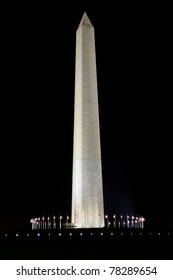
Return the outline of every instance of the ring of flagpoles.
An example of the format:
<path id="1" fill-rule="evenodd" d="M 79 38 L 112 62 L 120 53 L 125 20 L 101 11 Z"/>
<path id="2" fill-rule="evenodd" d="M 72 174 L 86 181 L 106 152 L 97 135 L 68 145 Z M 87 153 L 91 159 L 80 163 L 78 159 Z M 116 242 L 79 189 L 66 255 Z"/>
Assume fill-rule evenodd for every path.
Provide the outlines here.
<path id="1" fill-rule="evenodd" d="M 56 229 L 67 228 L 71 226 L 70 222 L 70 217 L 67 213 L 64 217 L 60 214 L 58 215 L 33 217 L 30 221 L 30 222 L 32 226 L 32 230 L 37 230 Z M 105 217 L 105 227 L 108 228 L 138 228 L 143 229 L 144 227 L 145 218 L 142 216 L 127 215 L 123 215 L 117 216 L 116 214 L 112 215 L 114 216 L 106 214 Z M 98 215 L 98 220 L 100 217 L 100 215 Z M 74 227 L 77 227 L 77 223 L 76 226 Z M 77 216 L 76 219 L 77 221 Z"/>

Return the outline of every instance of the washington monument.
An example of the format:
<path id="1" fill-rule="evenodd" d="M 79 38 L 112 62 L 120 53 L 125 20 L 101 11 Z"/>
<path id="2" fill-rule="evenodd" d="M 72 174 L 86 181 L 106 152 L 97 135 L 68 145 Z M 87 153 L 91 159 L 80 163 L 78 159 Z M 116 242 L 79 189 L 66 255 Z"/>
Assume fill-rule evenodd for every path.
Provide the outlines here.
<path id="1" fill-rule="evenodd" d="M 74 121 L 74 132 L 73 155 L 73 172 L 72 195 L 72 213 L 71 222 L 81 228 L 98 228 L 104 226 L 104 209 L 103 196 L 102 175 L 101 156 L 100 137 L 99 118 L 98 103 L 97 80 L 96 67 L 95 44 L 94 28 L 85 12 L 76 33 L 76 58 L 75 81 L 75 98 Z"/>

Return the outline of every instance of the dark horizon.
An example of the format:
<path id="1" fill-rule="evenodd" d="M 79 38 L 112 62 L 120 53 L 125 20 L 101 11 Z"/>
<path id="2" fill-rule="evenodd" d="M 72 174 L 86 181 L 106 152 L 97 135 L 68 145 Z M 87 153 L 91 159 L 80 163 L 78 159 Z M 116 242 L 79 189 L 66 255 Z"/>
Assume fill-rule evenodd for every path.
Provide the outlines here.
<path id="1" fill-rule="evenodd" d="M 65 19 L 63 23 L 52 7 L 43 7 L 43 12 L 31 13 L 24 11 L 6 26 L 8 35 L 6 39 L 4 73 L 5 90 L 3 96 L 3 112 L 1 136 L 2 140 L 2 164 L 0 218 L 0 229 L 16 224 L 23 225 L 28 217 L 46 214 L 70 214 L 71 208 L 73 134 L 75 55 L 75 33 L 84 12 L 88 15 L 95 29 L 97 68 L 100 123 L 105 214 L 124 213 L 142 215 L 153 219 L 153 223 L 173 227 L 171 187 L 172 183 L 170 162 L 171 158 L 171 113 L 168 88 L 169 76 L 166 65 L 168 52 L 167 35 L 159 18 L 149 9 L 134 10 L 128 7 L 117 7 L 116 11 L 107 6 L 100 10 L 97 6 L 84 5 L 78 6 L 74 4 L 73 13 L 68 13 L 66 8 L 59 9 L 59 13 L 64 14 Z"/>

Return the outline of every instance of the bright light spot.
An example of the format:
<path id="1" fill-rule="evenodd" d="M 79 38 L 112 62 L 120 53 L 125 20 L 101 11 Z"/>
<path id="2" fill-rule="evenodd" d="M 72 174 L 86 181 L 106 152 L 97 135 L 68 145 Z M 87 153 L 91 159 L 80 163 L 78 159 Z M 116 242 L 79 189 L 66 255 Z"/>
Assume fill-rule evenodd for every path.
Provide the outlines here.
<path id="1" fill-rule="evenodd" d="M 27 237 L 29 237 L 29 234 L 27 234 Z"/>
<path id="2" fill-rule="evenodd" d="M 40 233 L 38 233 L 37 236 L 40 236 Z"/>
<path id="3" fill-rule="evenodd" d="M 47 235 L 50 236 L 50 233 Z"/>
<path id="4" fill-rule="evenodd" d="M 59 233 L 59 237 L 60 236 L 63 234 Z"/>
<path id="5" fill-rule="evenodd" d="M 123 233 L 120 234 L 123 235 Z"/>
<path id="6" fill-rule="evenodd" d="M 99 234 L 102 236 L 103 236 L 103 233 Z"/>
<path id="7" fill-rule="evenodd" d="M 93 233 L 90 234 L 93 235 Z"/>
<path id="8" fill-rule="evenodd" d="M 71 236 L 72 236 L 72 233 L 68 234 Z"/>
<path id="9" fill-rule="evenodd" d="M 113 235 L 113 233 L 110 234 Z"/>
<path id="10" fill-rule="evenodd" d="M 4 235 L 7 237 L 7 234 Z"/>
<path id="11" fill-rule="evenodd" d="M 167 233 L 168 236 L 170 233 Z"/>
<path id="12" fill-rule="evenodd" d="M 142 235 L 142 233 L 139 234 Z"/>
<path id="13" fill-rule="evenodd" d="M 84 233 L 80 233 L 80 236 L 84 235 L 82 234 Z"/>
<path id="14" fill-rule="evenodd" d="M 130 234 L 133 235 L 132 231 Z"/>
<path id="15" fill-rule="evenodd" d="M 158 233 L 158 235 L 161 235 L 161 233 Z"/>
<path id="16" fill-rule="evenodd" d="M 16 238 L 17 237 L 20 235 L 16 234 Z"/>

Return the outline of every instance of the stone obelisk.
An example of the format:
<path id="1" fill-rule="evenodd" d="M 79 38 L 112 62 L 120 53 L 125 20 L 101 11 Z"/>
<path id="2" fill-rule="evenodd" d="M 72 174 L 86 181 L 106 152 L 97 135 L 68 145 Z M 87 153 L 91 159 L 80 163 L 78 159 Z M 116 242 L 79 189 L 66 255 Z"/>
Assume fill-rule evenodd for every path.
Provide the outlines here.
<path id="1" fill-rule="evenodd" d="M 74 122 L 73 165 L 73 175 L 72 198 L 72 213 L 71 222 L 75 224 L 80 228 L 98 228 L 104 226 L 104 208 L 103 197 L 102 174 L 101 158 L 100 135 L 99 121 L 98 100 L 96 64 L 94 28 L 85 12 L 77 30 L 76 37 L 76 58 L 75 81 L 75 99 Z"/>

